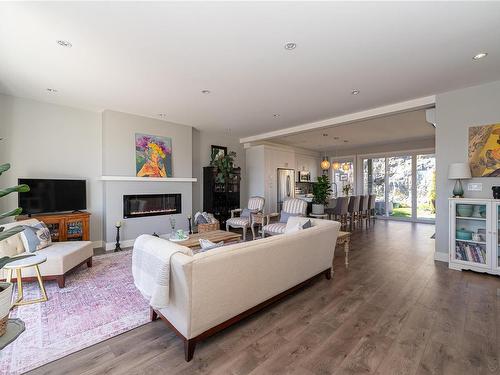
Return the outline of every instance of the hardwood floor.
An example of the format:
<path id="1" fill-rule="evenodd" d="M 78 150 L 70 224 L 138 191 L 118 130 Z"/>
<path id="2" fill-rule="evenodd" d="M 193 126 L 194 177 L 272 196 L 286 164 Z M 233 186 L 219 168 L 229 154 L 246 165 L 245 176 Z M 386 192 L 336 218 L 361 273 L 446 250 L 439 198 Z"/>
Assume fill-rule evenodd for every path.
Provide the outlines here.
<path id="1" fill-rule="evenodd" d="M 334 277 L 329 281 L 322 276 L 309 286 L 234 326 L 198 344 L 193 361 L 184 362 L 183 343 L 160 321 L 153 322 L 34 370 L 30 374 L 298 374 L 302 375 L 343 374 L 420 374 L 500 374 L 500 277 L 448 270 L 446 263 L 433 262 L 434 242 L 430 237 L 434 231 L 433 225 L 385 221 L 378 221 L 373 229 L 354 232 L 349 270 L 345 269 L 342 249 L 337 248 L 334 264 Z"/>

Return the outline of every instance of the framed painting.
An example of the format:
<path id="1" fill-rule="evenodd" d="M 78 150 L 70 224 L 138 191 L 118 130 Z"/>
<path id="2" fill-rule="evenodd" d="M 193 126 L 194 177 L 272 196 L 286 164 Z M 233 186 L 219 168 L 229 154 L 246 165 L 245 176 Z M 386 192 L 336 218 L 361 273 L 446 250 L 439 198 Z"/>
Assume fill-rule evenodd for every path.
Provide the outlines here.
<path id="1" fill-rule="evenodd" d="M 212 160 L 218 159 L 218 158 L 226 156 L 228 151 L 227 147 L 223 146 L 212 145 L 211 148 L 211 156 Z"/>
<path id="2" fill-rule="evenodd" d="M 172 177 L 172 140 L 168 137 L 150 135 L 135 133 L 136 175 L 138 177 Z"/>
<path id="3" fill-rule="evenodd" d="M 468 152 L 468 158 L 472 176 L 475 177 L 500 177 L 500 123 L 488 125 L 469 127 Z"/>

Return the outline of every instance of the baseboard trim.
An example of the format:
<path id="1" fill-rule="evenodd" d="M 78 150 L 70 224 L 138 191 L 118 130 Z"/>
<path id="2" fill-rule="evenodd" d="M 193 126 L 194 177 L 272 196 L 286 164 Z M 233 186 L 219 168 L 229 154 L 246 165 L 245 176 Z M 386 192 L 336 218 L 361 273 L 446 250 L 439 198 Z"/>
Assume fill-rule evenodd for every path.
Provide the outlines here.
<path id="1" fill-rule="evenodd" d="M 449 254 L 447 253 L 435 251 L 434 256 L 434 260 L 448 263 L 449 261 Z"/>
<path id="2" fill-rule="evenodd" d="M 104 246 L 104 242 L 102 241 L 92 241 L 92 245 L 93 249 L 100 248 Z"/>
<path id="3" fill-rule="evenodd" d="M 134 245 L 135 239 L 131 239 L 133 240 L 128 240 L 120 241 L 120 245 L 122 249 L 123 248 L 131 247 Z M 105 250 L 107 251 L 116 249 L 115 248 L 115 242 L 109 242 L 105 244 Z"/>

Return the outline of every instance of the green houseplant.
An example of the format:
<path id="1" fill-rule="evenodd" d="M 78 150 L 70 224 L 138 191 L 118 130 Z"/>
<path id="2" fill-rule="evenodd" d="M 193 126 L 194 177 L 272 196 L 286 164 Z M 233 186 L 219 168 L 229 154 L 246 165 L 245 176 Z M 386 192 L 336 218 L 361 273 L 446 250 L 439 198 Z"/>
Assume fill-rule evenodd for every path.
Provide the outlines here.
<path id="1" fill-rule="evenodd" d="M 0 336 L 4 335 L 6 328 L 6 323 L 8 318 L 11 305 L 12 285 L 11 283 L 4 282 L 0 282 Z M 2 227 L 0 227 L 0 241 L 3 241 L 11 237 L 24 230 L 20 225 L 6 230 Z M 14 192 L 25 192 L 29 191 L 29 187 L 26 185 L 18 185 L 16 186 L 0 190 L 0 198 Z M 33 255 L 25 255 L 27 256 L 14 257 L 4 256 L 0 258 L 0 270 L 8 263 L 12 261 L 27 257 Z M 17 208 L 1 214 L 0 215 L 0 219 L 18 215 L 22 212 L 22 208 Z M 10 163 L 0 165 L 0 175 L 10 169 Z"/>
<path id="2" fill-rule="evenodd" d="M 210 165 L 215 168 L 216 178 L 216 182 L 224 184 L 234 178 L 233 167 L 234 169 L 234 159 L 236 156 L 236 152 L 232 151 L 223 156 L 218 156 L 216 151 L 212 152 Z"/>
<path id="3" fill-rule="evenodd" d="M 332 191 L 331 186 L 328 175 L 317 176 L 317 182 L 313 186 L 313 197 L 312 214 L 324 214 L 325 205 L 327 205 L 329 196 Z"/>

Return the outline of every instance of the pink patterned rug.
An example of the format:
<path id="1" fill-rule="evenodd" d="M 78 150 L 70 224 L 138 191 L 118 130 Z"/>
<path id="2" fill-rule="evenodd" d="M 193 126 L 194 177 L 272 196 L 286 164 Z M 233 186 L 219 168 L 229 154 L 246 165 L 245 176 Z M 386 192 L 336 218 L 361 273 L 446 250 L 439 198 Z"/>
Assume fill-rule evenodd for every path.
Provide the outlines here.
<path id="1" fill-rule="evenodd" d="M 56 282 L 45 282 L 47 293 L 49 298 L 48 302 L 16 307 L 10 314 L 10 318 L 20 318 L 26 323 L 26 329 L 19 338 L 0 352 L 0 374 L 19 374 L 27 371 L 142 325 L 149 321 L 149 308 L 146 301 L 134 286 L 131 271 L 131 251 L 97 256 L 93 258 L 93 267 L 89 269 L 85 264 L 67 276 L 65 288 L 59 289 Z M 25 298 L 38 298 L 40 295 L 37 283 L 24 283 Z"/>

